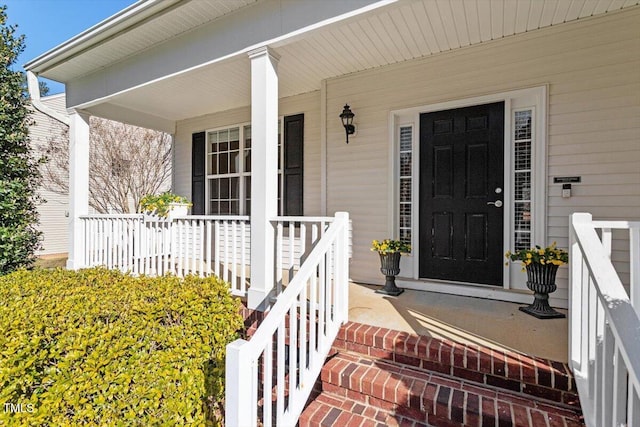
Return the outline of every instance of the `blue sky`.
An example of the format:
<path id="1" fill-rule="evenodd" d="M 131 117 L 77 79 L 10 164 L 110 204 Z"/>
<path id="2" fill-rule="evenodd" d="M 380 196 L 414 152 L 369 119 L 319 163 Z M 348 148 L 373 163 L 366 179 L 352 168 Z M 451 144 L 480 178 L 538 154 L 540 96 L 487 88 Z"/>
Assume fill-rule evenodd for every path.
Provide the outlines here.
<path id="1" fill-rule="evenodd" d="M 17 33 L 26 35 L 26 47 L 17 64 L 21 69 L 24 64 L 114 14 L 120 10 L 136 2 L 136 0 L 0 0 L 0 5 L 5 4 L 9 24 L 18 26 Z M 64 91 L 64 86 L 55 82 L 47 81 L 52 94 Z"/>

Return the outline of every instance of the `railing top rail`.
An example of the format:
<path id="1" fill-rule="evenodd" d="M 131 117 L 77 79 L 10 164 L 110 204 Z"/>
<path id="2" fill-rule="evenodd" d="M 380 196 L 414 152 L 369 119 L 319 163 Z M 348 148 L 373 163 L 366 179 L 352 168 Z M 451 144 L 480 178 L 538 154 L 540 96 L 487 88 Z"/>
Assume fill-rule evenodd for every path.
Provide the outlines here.
<path id="1" fill-rule="evenodd" d="M 591 222 L 595 228 L 623 229 L 640 228 L 640 221 L 612 220 L 614 221 L 604 220 L 596 220 Z"/>
<path id="2" fill-rule="evenodd" d="M 332 222 L 336 219 L 333 217 L 324 217 L 302 216 L 279 216 L 269 220 L 272 222 Z"/>
<path id="3" fill-rule="evenodd" d="M 251 216 L 241 215 L 183 215 L 181 216 L 173 216 L 172 219 L 187 220 L 218 220 L 241 221 L 249 221 Z M 334 221 L 335 217 L 305 216 L 279 216 L 271 219 L 272 222 L 300 222 L 304 223 L 313 222 L 324 222 L 329 223 Z M 141 213 L 137 213 L 133 214 L 95 214 L 81 215 L 80 219 L 114 219 L 139 218 L 145 215 Z"/>
<path id="4" fill-rule="evenodd" d="M 593 276 L 595 289 L 602 301 L 606 315 L 611 319 L 610 326 L 621 344 L 620 349 L 629 373 L 629 378 L 634 382 L 636 387 L 640 388 L 638 381 L 640 374 L 640 360 L 637 356 L 640 352 L 640 320 L 632 306 L 628 296 L 614 268 L 609 259 L 595 230 L 595 224 L 580 214 L 573 214 L 571 218 L 571 225 L 575 231 L 576 241 L 584 255 L 584 260 Z"/>
<path id="5" fill-rule="evenodd" d="M 137 213 L 135 214 L 95 214 L 81 215 L 79 219 L 135 219 L 142 218 L 144 214 Z"/>
<path id="6" fill-rule="evenodd" d="M 181 216 L 174 216 L 173 219 L 180 220 L 217 220 L 238 221 L 250 221 L 250 216 L 232 215 L 183 215 Z"/>
<path id="7" fill-rule="evenodd" d="M 241 221 L 250 221 L 250 216 L 230 215 L 185 215 L 183 216 L 175 216 L 171 219 L 190 220 L 218 220 Z M 95 214 L 81 215 L 79 219 L 123 219 L 142 218 L 146 216 L 142 213 L 137 213 L 133 214 Z M 156 219 L 166 221 L 170 220 L 169 218 L 149 216 L 148 219 Z"/>
<path id="8" fill-rule="evenodd" d="M 337 236 L 341 227 L 347 227 L 348 223 L 339 218 L 335 218 L 325 234 L 312 251 L 307 259 L 302 265 L 300 269 L 286 288 L 283 293 L 279 295 L 277 300 L 269 312 L 268 316 L 263 320 L 258 329 L 246 344 L 246 351 L 254 354 L 261 349 L 265 347 L 272 337 L 291 305 L 299 293 L 306 284 L 306 280 L 313 274 L 316 266 L 314 260 L 319 260 L 322 255 L 327 251 L 332 242 Z"/>

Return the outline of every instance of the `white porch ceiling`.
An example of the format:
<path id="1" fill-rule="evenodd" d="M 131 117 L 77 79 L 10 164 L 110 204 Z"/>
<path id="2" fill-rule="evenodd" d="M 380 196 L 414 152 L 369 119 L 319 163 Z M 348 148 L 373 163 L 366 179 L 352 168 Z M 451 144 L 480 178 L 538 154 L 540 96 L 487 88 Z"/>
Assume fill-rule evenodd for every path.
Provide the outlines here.
<path id="1" fill-rule="evenodd" d="M 41 69 L 36 66 L 35 71 L 44 75 L 51 79 L 63 82 L 76 78 L 129 57 L 212 21 L 258 1 L 259 0 L 165 0 L 153 2 L 148 6 L 137 3 L 120 12 L 131 17 L 119 24 L 116 14 L 116 24 L 107 32 L 96 31 L 100 24 L 85 31 L 67 42 L 71 42 L 86 35 L 90 35 L 100 44 L 94 48 L 84 49 L 78 52 L 71 50 L 64 61 Z M 39 57 L 31 62 L 38 64 Z M 124 13 L 130 8 L 130 14 Z"/>
<path id="2" fill-rule="evenodd" d="M 638 5 L 640 0 L 402 0 L 341 22 L 314 30 L 304 35 L 282 40 L 272 46 L 281 57 L 279 68 L 280 96 L 284 97 L 319 89 L 322 80 L 452 50 Z M 246 55 L 242 54 L 224 61 L 179 74 L 117 95 L 107 100 L 109 104 L 175 121 L 247 105 L 250 101 L 250 64 Z M 221 2 L 210 0 L 191 0 L 155 20 L 126 33 L 126 37 L 116 37 L 106 42 L 104 46 L 77 56 L 58 69 L 67 79 L 111 63 L 153 44 L 219 17 L 226 11 L 209 9 L 210 4 Z M 229 0 L 234 5 L 246 6 L 254 0 Z"/>

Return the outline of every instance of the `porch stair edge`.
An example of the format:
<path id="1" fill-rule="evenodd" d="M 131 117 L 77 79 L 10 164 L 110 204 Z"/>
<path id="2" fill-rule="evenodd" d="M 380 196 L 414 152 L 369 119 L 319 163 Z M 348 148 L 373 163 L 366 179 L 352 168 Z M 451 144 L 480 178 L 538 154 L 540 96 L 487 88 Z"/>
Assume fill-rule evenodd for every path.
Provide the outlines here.
<path id="1" fill-rule="evenodd" d="M 560 362 L 524 354 L 506 349 L 500 350 L 481 345 L 456 342 L 452 340 L 435 337 L 422 336 L 375 326 L 349 322 L 341 328 L 333 347 L 334 352 L 348 351 L 365 355 L 378 359 L 427 370 L 496 388 L 524 394 L 579 408 L 580 406 L 575 380 L 567 363 Z"/>
<path id="2" fill-rule="evenodd" d="M 520 380 L 508 377 L 509 365 L 514 378 L 517 358 L 509 362 L 508 358 L 525 355 L 512 352 L 503 353 L 481 346 L 463 344 L 431 337 L 422 337 L 392 330 L 354 323 L 349 323 L 343 326 L 322 371 L 321 378 L 316 386 L 317 392 L 304 410 L 299 421 L 300 427 L 321 426 L 356 426 L 360 427 L 405 426 L 417 427 L 428 426 L 477 426 L 578 427 L 584 425 L 573 379 L 569 371 L 562 368 L 559 363 L 537 358 L 524 359 L 529 363 L 533 362 L 533 377 L 515 390 L 513 384 L 524 378 L 520 368 Z M 503 378 L 510 381 L 493 385 L 486 382 L 487 378 Z M 462 371 L 453 369 L 460 364 L 476 376 L 462 370 L 463 376 L 455 376 Z M 469 360 L 477 360 L 475 371 L 470 370 Z M 539 385 L 548 383 L 549 375 L 552 385 L 547 387 Z M 468 361 L 466 351 L 473 348 Z M 503 363 L 505 375 L 500 374 Z"/>

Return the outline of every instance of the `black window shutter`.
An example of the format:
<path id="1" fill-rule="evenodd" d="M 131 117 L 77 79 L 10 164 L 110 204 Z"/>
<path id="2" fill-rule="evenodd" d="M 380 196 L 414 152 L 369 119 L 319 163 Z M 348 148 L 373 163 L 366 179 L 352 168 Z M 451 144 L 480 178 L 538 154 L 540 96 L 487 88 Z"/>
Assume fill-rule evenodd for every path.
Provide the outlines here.
<path id="1" fill-rule="evenodd" d="M 284 210 L 283 214 L 286 216 L 300 216 L 304 215 L 303 208 L 303 166 L 304 124 L 304 114 L 284 117 L 284 165 L 283 169 L 284 177 Z"/>
<path id="2" fill-rule="evenodd" d="M 206 147 L 205 132 L 201 132 L 192 134 L 192 211 L 192 215 L 205 215 L 205 181 L 206 177 L 205 170 Z"/>

